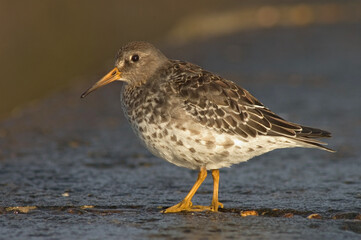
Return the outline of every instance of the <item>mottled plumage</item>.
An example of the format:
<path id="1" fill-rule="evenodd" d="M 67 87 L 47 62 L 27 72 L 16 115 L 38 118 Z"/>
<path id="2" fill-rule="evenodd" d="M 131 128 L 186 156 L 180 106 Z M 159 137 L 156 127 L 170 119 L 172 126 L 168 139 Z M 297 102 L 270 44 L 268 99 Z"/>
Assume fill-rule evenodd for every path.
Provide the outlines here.
<path id="1" fill-rule="evenodd" d="M 176 61 L 172 61 L 172 74 L 169 75 L 169 81 L 175 94 L 183 100 L 183 108 L 204 126 L 224 133 L 241 136 L 246 142 L 248 138 L 253 138 L 259 135 L 266 136 L 283 136 L 310 144 L 323 149 L 328 149 L 323 146 L 321 142 L 311 139 L 317 137 L 330 137 L 330 133 L 322 130 L 311 128 L 288 122 L 272 112 L 247 91 L 234 83 L 212 73 L 203 70 L 199 67 L 192 64 Z"/>
<path id="2" fill-rule="evenodd" d="M 318 148 L 329 151 L 333 151 L 325 147 L 323 143 L 315 138 L 330 137 L 329 132 L 289 122 L 278 116 L 267 108 L 246 90 L 238 86 L 233 82 L 207 71 L 196 65 L 190 63 L 168 59 L 158 50 L 149 43 L 141 42 L 131 42 L 120 50 L 115 64 L 116 68 L 86 92 L 83 96 L 99 87 L 112 81 L 119 80 L 128 83 L 123 86 L 121 97 L 123 109 L 135 132 L 153 154 L 179 166 L 200 170 L 200 179 L 204 171 L 217 169 L 248 160 L 253 157 L 278 148 L 303 147 Z M 166 211 L 196 210 L 187 203 L 191 199 L 186 199 L 180 203 L 183 207 L 176 205 Z M 216 211 L 219 205 L 218 198 L 218 184 L 217 187 L 217 197 L 210 210 Z"/>

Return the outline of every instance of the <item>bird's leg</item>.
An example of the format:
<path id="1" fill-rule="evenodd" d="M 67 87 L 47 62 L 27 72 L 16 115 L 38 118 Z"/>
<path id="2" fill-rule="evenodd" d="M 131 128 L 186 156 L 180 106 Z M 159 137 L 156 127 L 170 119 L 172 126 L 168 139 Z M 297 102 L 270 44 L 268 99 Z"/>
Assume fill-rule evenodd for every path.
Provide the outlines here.
<path id="1" fill-rule="evenodd" d="M 183 211 L 200 211 L 205 210 L 207 209 L 202 209 L 202 206 L 197 206 L 193 207 L 192 204 L 191 200 L 202 183 L 205 179 L 207 175 L 207 171 L 205 167 L 202 167 L 199 172 L 197 180 L 185 198 L 179 203 L 175 205 L 164 210 L 164 213 L 171 213 Z"/>
<path id="2" fill-rule="evenodd" d="M 218 197 L 219 181 L 219 170 L 217 169 L 213 170 L 212 171 L 212 175 L 214 184 L 213 185 L 213 196 L 211 208 L 211 211 L 217 212 L 219 207 L 223 208 L 223 204 L 218 201 Z"/>

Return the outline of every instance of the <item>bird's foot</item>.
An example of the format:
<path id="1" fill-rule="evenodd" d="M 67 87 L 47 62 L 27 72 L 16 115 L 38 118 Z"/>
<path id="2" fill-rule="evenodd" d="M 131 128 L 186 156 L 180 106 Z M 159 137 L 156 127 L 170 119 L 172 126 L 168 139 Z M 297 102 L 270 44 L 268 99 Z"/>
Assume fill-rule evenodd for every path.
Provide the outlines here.
<path id="1" fill-rule="evenodd" d="M 211 210 L 211 211 L 215 212 L 218 212 L 218 209 L 219 207 L 222 208 L 224 207 L 224 205 L 218 201 L 212 201 L 212 205 L 210 206 Z"/>
<path id="2" fill-rule="evenodd" d="M 191 201 L 189 201 L 183 200 L 183 201 L 175 205 L 164 210 L 163 213 L 172 213 L 184 211 L 191 211 L 193 205 Z"/>
<path id="3" fill-rule="evenodd" d="M 192 202 L 183 200 L 183 201 L 171 207 L 170 207 L 163 211 L 163 213 L 174 213 L 184 211 L 194 212 L 207 211 L 217 212 L 219 207 L 223 208 L 223 204 L 217 201 L 218 202 L 212 202 L 212 205 L 210 206 L 194 205 L 193 207 Z"/>

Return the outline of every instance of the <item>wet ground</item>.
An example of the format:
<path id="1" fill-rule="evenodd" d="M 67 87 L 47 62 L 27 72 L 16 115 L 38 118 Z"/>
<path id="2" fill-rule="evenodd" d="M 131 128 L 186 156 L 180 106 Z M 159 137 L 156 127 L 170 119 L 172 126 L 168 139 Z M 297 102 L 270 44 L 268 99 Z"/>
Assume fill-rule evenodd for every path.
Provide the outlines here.
<path id="1" fill-rule="evenodd" d="M 153 156 L 142 147 L 131 131 L 121 112 L 119 100 L 120 83 L 106 87 L 81 100 L 80 95 L 91 83 L 76 86 L 25 109 L 0 123 L 0 238 L 5 239 L 100 239 L 142 239 L 146 238 L 169 239 L 262 239 L 361 239 L 361 159 L 358 151 L 361 147 L 361 107 L 360 103 L 361 77 L 361 26 L 356 24 L 338 24 L 334 25 L 250 31 L 190 44 L 182 47 L 169 47 L 163 50 L 168 56 L 192 61 L 237 82 L 251 92 L 273 111 L 290 120 L 331 131 L 334 137 L 327 142 L 338 152 L 334 154 L 310 149 L 277 150 L 228 169 L 221 169 L 220 200 L 226 207 L 218 213 L 195 213 L 161 214 L 161 210 L 174 204 L 182 199 L 196 179 L 197 172 L 179 168 Z M 212 192 L 212 180 L 208 177 L 193 200 L 194 204 L 210 204 Z M 246 211 L 259 215 L 243 217 Z"/>

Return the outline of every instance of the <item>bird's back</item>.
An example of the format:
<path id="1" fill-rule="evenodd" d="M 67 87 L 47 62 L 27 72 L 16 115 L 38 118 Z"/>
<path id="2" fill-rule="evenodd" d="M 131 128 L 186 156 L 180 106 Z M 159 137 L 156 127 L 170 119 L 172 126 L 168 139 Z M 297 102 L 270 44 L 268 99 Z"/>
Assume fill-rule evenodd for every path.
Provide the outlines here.
<path id="1" fill-rule="evenodd" d="M 274 113 L 246 90 L 238 86 L 233 82 L 225 79 L 219 76 L 204 70 L 197 66 L 192 64 L 178 61 L 174 61 L 174 74 L 170 79 L 172 83 L 172 88 L 182 100 L 185 111 L 197 121 L 206 127 L 216 131 L 239 136 L 245 140 L 259 136 L 281 137 L 285 137 L 291 140 L 299 141 L 301 145 L 319 148 L 329 151 L 333 151 L 323 146 L 323 143 L 315 139 L 332 136 L 329 132 L 319 129 L 304 126 L 287 121 Z"/>

